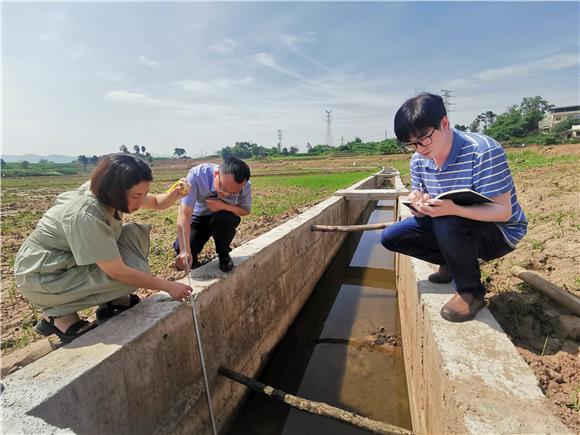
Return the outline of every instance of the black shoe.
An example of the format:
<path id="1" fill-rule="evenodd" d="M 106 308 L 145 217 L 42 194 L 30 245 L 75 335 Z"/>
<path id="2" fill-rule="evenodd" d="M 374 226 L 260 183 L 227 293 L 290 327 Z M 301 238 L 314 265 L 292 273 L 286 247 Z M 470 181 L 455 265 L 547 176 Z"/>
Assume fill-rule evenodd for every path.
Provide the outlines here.
<path id="1" fill-rule="evenodd" d="M 452 277 L 450 273 L 448 268 L 444 265 L 440 265 L 439 268 L 438 272 L 432 273 L 434 274 L 429 275 L 428 280 L 430 282 L 438 284 L 442 284 L 449 283 L 452 281 Z"/>
<path id="2" fill-rule="evenodd" d="M 101 307 L 96 310 L 96 318 L 98 322 L 103 322 L 128 309 L 138 304 L 141 300 L 138 295 L 133 294 L 129 294 L 129 301 L 130 305 L 114 304 L 112 301 Z"/>
<path id="3" fill-rule="evenodd" d="M 36 332 L 44 336 L 49 336 L 55 333 L 60 339 L 62 345 L 65 345 L 87 332 L 96 327 L 97 323 L 90 323 L 85 320 L 80 320 L 73 324 L 64 332 L 57 328 L 54 323 L 55 317 L 49 317 L 48 321 L 44 319 L 44 318 L 37 322 L 34 328 Z"/>
<path id="4" fill-rule="evenodd" d="M 234 267 L 233 261 L 230 256 L 229 253 L 228 254 L 220 255 L 219 258 L 219 268 L 224 272 L 230 272 Z"/>

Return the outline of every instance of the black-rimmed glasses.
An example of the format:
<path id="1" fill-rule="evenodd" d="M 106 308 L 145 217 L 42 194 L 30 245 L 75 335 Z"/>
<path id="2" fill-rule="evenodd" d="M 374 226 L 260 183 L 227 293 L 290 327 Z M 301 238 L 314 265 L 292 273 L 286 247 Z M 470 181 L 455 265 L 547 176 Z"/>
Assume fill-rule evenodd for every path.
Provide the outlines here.
<path id="1" fill-rule="evenodd" d="M 416 151 L 419 145 L 420 146 L 425 147 L 431 145 L 432 141 L 432 136 L 437 129 L 435 127 L 431 132 L 431 133 L 416 141 L 410 142 L 403 142 L 401 143 L 404 148 L 410 151 Z"/>

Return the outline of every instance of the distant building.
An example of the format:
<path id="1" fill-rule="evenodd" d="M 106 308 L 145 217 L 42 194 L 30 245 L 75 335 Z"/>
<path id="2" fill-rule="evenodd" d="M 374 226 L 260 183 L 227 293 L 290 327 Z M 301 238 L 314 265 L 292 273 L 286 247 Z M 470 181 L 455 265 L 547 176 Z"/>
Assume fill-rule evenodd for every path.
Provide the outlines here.
<path id="1" fill-rule="evenodd" d="M 561 133 L 562 137 L 566 139 L 575 138 L 580 138 L 580 124 L 576 125 L 573 125 L 572 128 Z"/>
<path id="2" fill-rule="evenodd" d="M 560 123 L 570 118 L 577 118 L 580 124 L 580 105 L 576 105 L 574 106 L 568 106 L 556 107 L 549 109 L 544 118 L 540 122 L 539 120 L 538 126 L 541 131 L 546 131 L 550 130 L 555 126 Z"/>

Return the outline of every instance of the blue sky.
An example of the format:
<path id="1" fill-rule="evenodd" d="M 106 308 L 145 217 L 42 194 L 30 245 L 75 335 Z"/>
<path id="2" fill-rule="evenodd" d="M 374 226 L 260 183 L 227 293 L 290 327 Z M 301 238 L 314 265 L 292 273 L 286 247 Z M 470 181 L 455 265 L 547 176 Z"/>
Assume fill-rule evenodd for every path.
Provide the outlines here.
<path id="1" fill-rule="evenodd" d="M 118 151 L 119 145 L 143 145 L 154 154 L 170 155 L 175 147 L 185 148 L 190 156 L 208 154 L 237 141 L 251 141 L 267 147 L 277 144 L 277 130 L 281 129 L 283 146 L 325 143 L 326 131 L 324 109 L 333 110 L 332 131 L 335 144 L 358 137 L 374 141 L 393 134 L 393 115 L 405 99 L 420 91 L 440 93 L 442 89 L 454 90 L 452 123 L 468 124 L 480 113 L 489 109 L 499 113 L 526 97 L 541 95 L 554 105 L 579 104 L 579 2 L 530 2 L 387 2 L 355 3 L 338 2 L 124 3 L 3 3 L 2 38 L 2 154 L 103 154 Z"/>

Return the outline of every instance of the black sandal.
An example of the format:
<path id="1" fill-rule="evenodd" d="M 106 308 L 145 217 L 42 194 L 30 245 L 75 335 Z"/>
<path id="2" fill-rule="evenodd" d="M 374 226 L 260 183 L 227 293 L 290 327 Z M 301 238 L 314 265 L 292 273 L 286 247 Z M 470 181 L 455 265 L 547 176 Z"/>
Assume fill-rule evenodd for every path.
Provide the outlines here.
<path id="1" fill-rule="evenodd" d="M 113 302 L 109 302 L 103 307 L 98 308 L 95 313 L 97 321 L 102 322 L 107 320 L 122 312 L 127 310 L 132 307 L 138 304 L 142 300 L 135 294 L 129 294 L 129 305 L 124 305 L 114 304 Z"/>
<path id="2" fill-rule="evenodd" d="M 36 332 L 44 336 L 48 336 L 55 334 L 59 337 L 63 345 L 67 344 L 89 331 L 95 328 L 97 325 L 84 320 L 80 320 L 71 325 L 65 332 L 56 327 L 54 323 L 55 317 L 49 317 L 49 321 L 45 320 L 44 318 L 37 322 L 34 328 Z"/>

